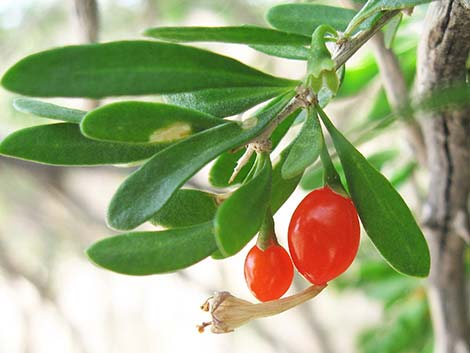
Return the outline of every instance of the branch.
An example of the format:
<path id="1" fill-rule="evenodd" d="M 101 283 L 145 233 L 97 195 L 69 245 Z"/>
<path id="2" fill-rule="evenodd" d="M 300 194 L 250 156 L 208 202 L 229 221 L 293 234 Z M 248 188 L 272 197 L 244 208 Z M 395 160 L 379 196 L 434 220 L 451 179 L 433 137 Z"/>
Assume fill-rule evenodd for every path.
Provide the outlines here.
<path id="1" fill-rule="evenodd" d="M 333 59 L 336 65 L 336 69 L 338 69 L 345 64 L 347 60 L 351 57 L 370 39 L 383 27 L 396 15 L 401 12 L 399 10 L 395 10 L 391 11 L 386 11 L 382 16 L 369 30 L 360 32 L 354 37 L 350 39 L 339 45 L 336 51 L 333 56 Z"/>
<path id="2" fill-rule="evenodd" d="M 84 42 L 89 43 L 94 43 L 98 41 L 99 31 L 99 21 L 98 6 L 96 0 L 75 0 L 75 9 L 76 13 L 80 26 L 81 32 Z"/>
<path id="3" fill-rule="evenodd" d="M 468 202 L 470 194 L 470 169 L 468 163 L 470 156 L 470 105 L 447 108 L 423 113 L 421 121 L 428 152 L 430 179 L 429 191 L 426 207 L 426 233 L 431 252 L 432 263 L 429 284 L 429 294 L 431 310 L 434 323 L 435 353 L 470 353 L 470 326 L 468 310 L 470 304 L 467 292 L 467 281 L 465 273 L 465 256 L 466 246 L 464 233 L 468 233 Z M 460 85 L 466 82 L 467 69 L 466 64 L 470 50 L 470 9 L 464 7 L 456 0 L 441 0 L 430 5 L 420 43 L 418 54 L 416 90 L 418 98 L 429 97 L 444 88 Z"/>
<path id="4" fill-rule="evenodd" d="M 94 43 L 98 42 L 99 34 L 99 12 L 98 7 L 97 0 L 74 0 L 76 14 L 80 28 L 80 33 L 82 40 L 86 43 Z M 93 110 L 99 106 L 99 100 L 87 99 L 84 102 L 85 110 Z"/>

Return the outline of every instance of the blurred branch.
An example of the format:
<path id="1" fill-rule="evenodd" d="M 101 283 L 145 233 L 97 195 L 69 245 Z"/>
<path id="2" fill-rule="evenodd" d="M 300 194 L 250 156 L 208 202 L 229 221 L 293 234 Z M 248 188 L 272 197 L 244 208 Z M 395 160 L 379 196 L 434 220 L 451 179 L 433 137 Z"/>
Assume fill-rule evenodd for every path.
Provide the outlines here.
<path id="1" fill-rule="evenodd" d="M 311 301 L 310 303 L 303 308 L 299 312 L 302 318 L 307 324 L 314 336 L 319 346 L 319 352 L 324 353 L 334 353 L 335 351 L 332 346 L 330 341 L 330 337 L 325 329 L 319 321 L 317 321 L 316 316 L 313 310 L 312 306 L 315 305 L 315 301 Z M 296 291 L 301 291 L 302 287 L 301 282 L 304 282 L 297 276 L 295 276 L 293 284 Z"/>
<path id="2" fill-rule="evenodd" d="M 409 97 L 408 91 L 404 76 L 397 57 L 391 49 L 386 48 L 384 40 L 384 36 L 382 32 L 378 32 L 371 40 L 372 47 L 378 64 L 383 86 L 387 97 L 394 111 L 404 107 L 408 103 Z M 419 125 L 415 118 L 411 115 L 402 117 L 402 121 L 406 124 L 408 136 L 408 140 L 418 161 L 424 166 L 426 165 L 426 152 L 423 134 Z"/>
<path id="3" fill-rule="evenodd" d="M 11 259 L 7 250 L 0 238 L 0 268 L 3 269 L 5 274 L 12 279 L 24 279 L 30 283 L 37 291 L 42 300 L 50 304 L 55 311 L 58 317 L 68 329 L 72 339 L 79 348 L 81 353 L 87 353 L 88 350 L 82 337 L 79 331 L 68 319 L 63 311 L 60 307 L 57 301 L 56 296 L 52 288 L 52 283 L 45 278 L 41 278 L 38 274 L 34 274 L 27 271 Z M 24 349 L 28 351 L 29 345 L 25 344 Z"/>
<path id="4" fill-rule="evenodd" d="M 99 15 L 97 1 L 95 0 L 74 0 L 76 13 L 80 26 L 81 34 L 85 43 L 94 43 L 98 41 L 99 33 Z"/>
<path id="5" fill-rule="evenodd" d="M 75 10 L 79 25 L 80 35 L 85 43 L 94 43 L 98 42 L 99 34 L 99 26 L 100 24 L 98 7 L 97 0 L 75 0 Z M 92 110 L 99 106 L 99 100 L 86 99 L 85 102 L 85 110 Z"/>
<path id="6" fill-rule="evenodd" d="M 143 9 L 144 9 L 143 15 L 145 24 L 148 26 L 155 26 L 158 20 L 158 13 L 157 0 L 145 0 Z"/>

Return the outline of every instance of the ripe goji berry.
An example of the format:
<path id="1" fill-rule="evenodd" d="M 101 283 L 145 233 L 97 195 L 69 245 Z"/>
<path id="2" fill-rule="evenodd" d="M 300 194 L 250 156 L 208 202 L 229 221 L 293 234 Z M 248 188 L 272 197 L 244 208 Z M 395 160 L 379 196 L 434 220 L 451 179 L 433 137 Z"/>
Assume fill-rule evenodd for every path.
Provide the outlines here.
<path id="1" fill-rule="evenodd" d="M 317 285 L 324 284 L 340 275 L 350 266 L 357 253 L 360 237 L 360 227 L 356 210 L 351 200 L 335 192 L 327 186 L 311 192 L 303 199 L 294 212 L 289 225 L 288 236 L 289 250 L 294 264 L 298 271 L 310 282 Z"/>
<path id="2" fill-rule="evenodd" d="M 260 249 L 257 244 L 251 249 L 247 255 L 244 266 L 244 272 L 246 283 L 253 294 L 259 301 L 268 301 L 280 298 L 289 288 L 293 279 L 293 267 L 292 262 L 288 253 L 283 247 L 277 244 L 273 244 L 268 246 L 265 250 Z"/>

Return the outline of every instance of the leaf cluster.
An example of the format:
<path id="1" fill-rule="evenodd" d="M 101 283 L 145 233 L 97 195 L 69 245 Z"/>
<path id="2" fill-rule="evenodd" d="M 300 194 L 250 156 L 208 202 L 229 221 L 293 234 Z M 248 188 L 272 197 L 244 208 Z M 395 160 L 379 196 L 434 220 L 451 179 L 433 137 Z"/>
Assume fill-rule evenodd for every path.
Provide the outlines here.
<path id="1" fill-rule="evenodd" d="M 322 109 L 336 95 L 343 97 L 355 94 L 376 76 L 378 70 L 375 62 L 358 70 L 337 69 L 330 50 L 331 45 L 372 29 L 377 20 L 387 11 L 397 11 L 426 1 L 369 1 L 359 11 L 314 4 L 282 4 L 268 10 L 267 20 L 272 27 L 244 26 L 218 27 L 163 27 L 147 29 L 144 33 L 149 39 L 55 48 L 25 57 L 6 71 L 1 82 L 6 89 L 28 97 L 71 97 L 94 98 L 160 95 L 166 103 L 126 100 L 104 105 L 88 112 L 72 109 L 25 97 L 15 99 L 14 106 L 18 110 L 61 122 L 32 127 L 14 132 L 0 143 L 0 154 L 35 162 L 62 166 L 139 165 L 119 186 L 108 207 L 107 220 L 109 227 L 127 232 L 97 242 L 86 251 L 90 259 L 98 265 L 117 272 L 133 275 L 146 275 L 181 270 L 209 256 L 220 258 L 235 255 L 257 234 L 267 215 L 276 212 L 289 197 L 303 176 L 302 185 L 319 186 L 321 169 L 315 163 L 321 154 L 323 163 L 328 155 L 322 124 L 330 136 L 339 159 L 337 163 L 324 165 L 325 175 L 342 173 L 342 182 L 356 206 L 365 230 L 381 255 L 396 270 L 407 275 L 423 277 L 429 272 L 429 253 L 423 235 L 406 204 L 391 184 L 373 165 L 380 167 L 391 155 L 364 157 L 334 125 Z M 273 76 L 229 57 L 183 44 L 191 42 L 220 42 L 245 45 L 268 55 L 307 61 L 306 77 L 295 79 Z M 210 192 L 185 188 L 185 183 L 212 161 L 209 179 L 215 189 Z M 269 139 L 272 147 L 285 146 L 276 156 L 267 150 L 259 151 L 243 165 L 236 164 L 252 145 Z M 149 232 L 131 232 L 146 221 L 166 229 Z M 232 117 L 256 106 L 258 110 L 241 121 Z M 299 133 L 285 145 L 280 142 L 300 123 Z M 391 44 L 400 21 L 389 29 Z M 301 92 L 316 92 L 316 99 L 308 100 Z M 238 173 L 231 184 L 229 179 L 237 168 Z"/>

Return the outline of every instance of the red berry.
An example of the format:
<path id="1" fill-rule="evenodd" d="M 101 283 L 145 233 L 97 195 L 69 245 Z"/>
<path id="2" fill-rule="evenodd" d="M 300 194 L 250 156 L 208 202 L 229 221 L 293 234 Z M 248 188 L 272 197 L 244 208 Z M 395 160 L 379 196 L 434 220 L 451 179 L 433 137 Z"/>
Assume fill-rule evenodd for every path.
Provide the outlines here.
<path id="1" fill-rule="evenodd" d="M 351 200 L 336 193 L 328 187 L 323 187 L 308 194 L 297 207 L 291 219 L 288 232 L 288 243 L 293 262 L 299 272 L 310 282 L 317 285 L 324 284 L 342 274 L 350 265 L 354 259 L 358 250 L 360 235 L 360 228 L 356 210 Z"/>
<path id="2" fill-rule="evenodd" d="M 259 301 L 268 301 L 280 298 L 289 288 L 293 279 L 293 266 L 289 255 L 283 247 L 276 244 L 272 244 L 263 251 L 256 244 L 249 252 L 246 258 L 244 268 L 244 272 L 246 283 L 253 294 Z"/>

